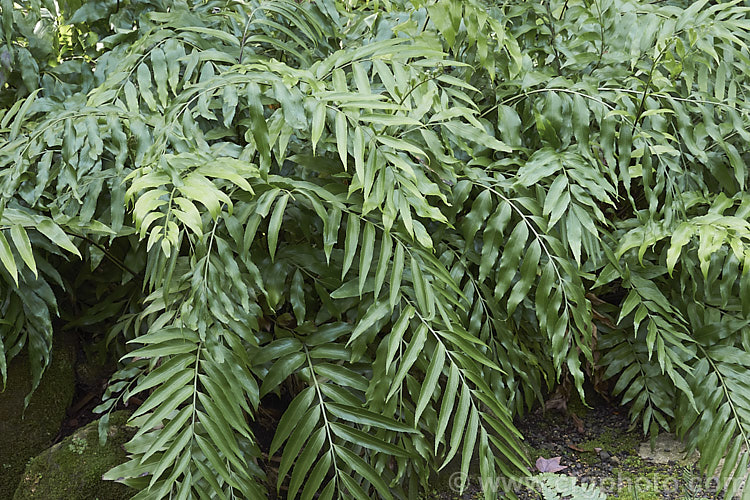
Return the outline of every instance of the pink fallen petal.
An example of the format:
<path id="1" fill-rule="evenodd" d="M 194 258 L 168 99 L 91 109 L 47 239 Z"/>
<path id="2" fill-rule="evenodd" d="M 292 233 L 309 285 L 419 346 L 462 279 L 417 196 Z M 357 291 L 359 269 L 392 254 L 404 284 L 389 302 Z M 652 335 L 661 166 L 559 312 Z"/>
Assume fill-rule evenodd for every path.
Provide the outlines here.
<path id="1" fill-rule="evenodd" d="M 536 461 L 536 468 L 541 472 L 551 472 L 553 473 L 558 472 L 567 468 L 567 466 L 560 465 L 561 457 L 552 457 L 554 458 L 547 459 L 543 457 L 539 457 Z"/>

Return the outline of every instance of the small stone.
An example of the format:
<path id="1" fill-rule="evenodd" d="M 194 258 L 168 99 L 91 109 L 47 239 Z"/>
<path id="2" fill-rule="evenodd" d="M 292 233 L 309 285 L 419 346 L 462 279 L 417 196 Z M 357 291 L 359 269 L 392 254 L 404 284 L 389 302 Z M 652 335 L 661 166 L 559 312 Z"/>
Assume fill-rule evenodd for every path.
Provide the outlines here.
<path id="1" fill-rule="evenodd" d="M 599 455 L 602 461 L 606 461 L 605 462 L 610 460 L 611 456 L 607 451 L 601 451 Z"/>

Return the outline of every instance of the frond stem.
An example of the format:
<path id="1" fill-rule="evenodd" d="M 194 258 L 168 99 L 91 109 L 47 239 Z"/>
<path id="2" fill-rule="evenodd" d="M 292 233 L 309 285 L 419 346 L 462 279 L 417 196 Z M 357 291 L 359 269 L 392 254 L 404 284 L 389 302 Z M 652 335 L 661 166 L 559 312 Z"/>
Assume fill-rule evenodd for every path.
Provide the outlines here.
<path id="1" fill-rule="evenodd" d="M 321 410 L 321 413 L 329 445 L 329 451 L 331 454 L 333 467 L 338 477 L 339 474 L 339 469 L 337 465 L 336 456 L 334 448 L 334 442 L 326 412 L 325 404 L 312 363 L 310 354 L 306 344 L 302 343 L 304 349 L 307 362 L 310 373 L 310 377 L 315 388 Z"/>
<path id="2" fill-rule="evenodd" d="M 78 234 L 67 229 L 61 228 L 68 235 L 82 239 L 99 249 L 107 258 L 119 268 L 123 271 L 130 273 L 132 276 L 137 277 L 139 274 L 130 268 L 122 261 L 116 257 L 108 250 L 103 246 L 85 235 Z"/>

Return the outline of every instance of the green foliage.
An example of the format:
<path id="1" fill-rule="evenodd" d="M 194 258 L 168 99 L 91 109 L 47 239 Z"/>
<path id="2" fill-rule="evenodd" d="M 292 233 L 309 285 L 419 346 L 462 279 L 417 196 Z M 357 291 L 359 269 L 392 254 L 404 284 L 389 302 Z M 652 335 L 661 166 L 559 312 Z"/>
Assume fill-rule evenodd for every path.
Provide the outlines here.
<path id="1" fill-rule="evenodd" d="M 78 438 L 73 438 L 71 442 L 68 445 L 68 450 L 72 452 L 80 455 L 84 453 L 87 447 L 87 443 L 84 439 Z"/>
<path id="2" fill-rule="evenodd" d="M 566 498 L 573 500 L 606 500 L 607 496 L 593 484 L 576 484 L 577 480 L 575 477 L 550 473 L 544 473 L 533 476 L 527 480 L 529 486 L 537 490 L 541 498 L 545 500 L 552 500 Z"/>
<path id="3" fill-rule="evenodd" d="M 5 382 L 7 361 L 28 348 L 35 382 L 49 361 L 54 314 L 105 339 L 123 358 L 99 410 L 106 414 L 118 402 L 142 401 L 130 421 L 140 429 L 127 446 L 130 459 L 106 475 L 139 490 L 135 498 L 267 498 L 269 487 L 291 498 L 414 498 L 435 471 L 456 460 L 465 474 L 476 457 L 485 484 L 528 473 L 513 421 L 564 379 L 570 379 L 582 396 L 585 376 L 614 378 L 614 390 L 646 433 L 672 428 L 702 452 L 701 465 L 711 474 L 726 454 L 721 483 L 736 493 L 748 463 L 750 438 L 750 265 L 747 182 L 748 12 L 739 3 L 553 0 L 491 4 L 480 1 L 432 0 L 365 2 L 125 0 L 116 2 L 1 4 L 4 51 L 21 62 L 4 68 L 0 120 L 2 307 L 0 369 Z M 272 400 L 285 403 L 270 445 L 257 435 Z M 280 461 L 275 478 L 266 474 L 274 457 Z"/>

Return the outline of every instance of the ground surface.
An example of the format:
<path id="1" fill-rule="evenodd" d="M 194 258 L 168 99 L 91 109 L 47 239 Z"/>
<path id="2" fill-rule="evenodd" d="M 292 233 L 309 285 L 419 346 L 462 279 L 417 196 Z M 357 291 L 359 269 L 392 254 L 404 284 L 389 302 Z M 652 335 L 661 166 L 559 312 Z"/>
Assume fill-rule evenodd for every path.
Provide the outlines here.
<path id="1" fill-rule="evenodd" d="M 695 457 L 685 458 L 682 447 L 667 436 L 662 436 L 657 443 L 656 450 L 652 450 L 639 430 L 629 431 L 629 420 L 626 409 L 613 407 L 602 401 L 596 401 L 591 409 L 581 405 L 568 406 L 567 411 L 549 410 L 537 410 L 517 421 L 517 427 L 523 433 L 532 463 L 541 456 L 546 459 L 560 457 L 560 464 L 567 468 L 558 472 L 562 481 L 568 481 L 561 476 L 574 476 L 579 483 L 593 483 L 609 498 L 641 500 L 672 499 L 688 500 L 719 499 L 715 486 L 701 477 L 693 464 Z M 449 473 L 439 481 L 430 499 L 441 500 L 463 500 L 483 498 L 478 480 L 474 478 L 466 491 L 461 494 L 451 487 L 451 477 Z M 542 498 L 533 491 L 521 489 L 518 493 L 520 499 Z"/>

